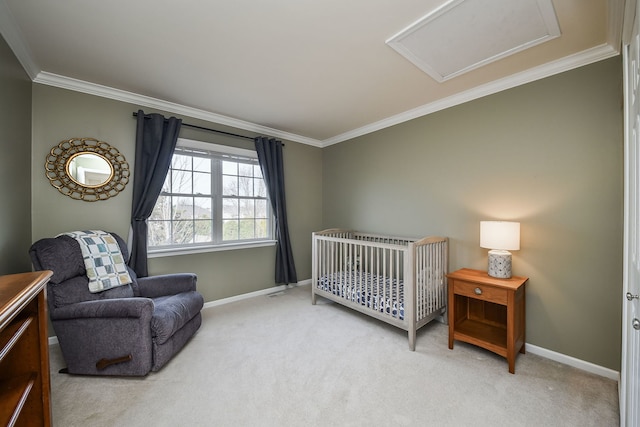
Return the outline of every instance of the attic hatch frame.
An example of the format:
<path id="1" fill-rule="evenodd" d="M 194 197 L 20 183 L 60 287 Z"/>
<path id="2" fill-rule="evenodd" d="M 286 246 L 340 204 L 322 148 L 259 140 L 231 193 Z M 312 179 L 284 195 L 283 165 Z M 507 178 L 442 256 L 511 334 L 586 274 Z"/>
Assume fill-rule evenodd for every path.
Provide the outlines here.
<path id="1" fill-rule="evenodd" d="M 557 17 L 551 0 L 472 0 L 450 0 L 386 40 L 386 44 L 437 81 L 441 83 L 465 73 L 555 38 L 561 35 Z M 484 43 L 477 42 L 483 39 Z"/>

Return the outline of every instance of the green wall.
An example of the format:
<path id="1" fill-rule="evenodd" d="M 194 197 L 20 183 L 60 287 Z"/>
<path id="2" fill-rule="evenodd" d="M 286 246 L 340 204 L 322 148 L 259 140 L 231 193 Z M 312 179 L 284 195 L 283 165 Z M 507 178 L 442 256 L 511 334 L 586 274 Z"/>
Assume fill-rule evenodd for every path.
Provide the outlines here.
<path id="1" fill-rule="evenodd" d="M 50 185 L 44 173 L 45 155 L 61 141 L 75 137 L 90 137 L 105 141 L 117 148 L 126 158 L 135 176 L 135 133 L 136 122 L 131 114 L 141 108 L 136 105 L 39 84 L 33 84 L 33 118 L 32 201 L 33 207 L 32 240 L 53 236 L 66 231 L 96 228 L 115 232 L 126 238 L 129 229 L 133 178 L 122 193 L 105 201 L 91 202 L 78 201 L 63 195 Z M 195 272 L 198 276 L 198 287 L 207 302 L 267 288 L 274 286 L 275 245 L 268 247 L 156 258 L 149 259 L 149 275 L 173 272 Z M 322 156 L 321 149 L 285 140 L 284 160 L 289 222 L 292 244 L 299 280 L 309 279 L 311 275 L 310 256 L 312 231 L 320 229 L 322 221 Z M 252 149 L 252 140 L 232 138 L 213 133 L 185 128 L 180 133 L 181 137 Z M 244 134 L 245 132 L 187 117 L 181 117 L 187 123 Z M 143 108 L 146 113 L 159 112 L 169 117 L 171 113 Z"/>
<path id="2" fill-rule="evenodd" d="M 326 227 L 340 227 L 407 236 L 444 235 L 450 238 L 450 270 L 463 267 L 486 268 L 486 250 L 479 247 L 479 221 L 486 219 L 519 220 L 522 224 L 521 250 L 514 253 L 514 274 L 528 276 L 527 299 L 527 343 L 613 369 L 620 370 L 623 192 L 622 72 L 621 59 L 617 57 L 506 91 L 322 149 L 285 140 L 286 185 L 292 243 L 300 280 L 310 279 L 311 232 Z M 12 124 L 1 128 L 0 150 L 11 155 L 12 161 L 2 160 L 3 193 L 13 208 L 0 208 L 2 255 L 0 268 L 19 270 L 31 268 L 25 253 L 31 241 L 82 228 L 104 228 L 126 236 L 128 232 L 132 184 L 111 200 L 90 203 L 73 200 L 56 191 L 44 176 L 44 158 L 51 148 L 66 138 L 91 137 L 107 141 L 123 152 L 133 169 L 135 121 L 131 115 L 139 106 L 39 84 L 30 85 L 11 54 L 9 69 L 5 60 L 6 46 L 0 48 L 3 66 L 0 84 L 19 91 L 18 100 L 0 100 L 4 112 L 19 108 L 23 113 L 2 117 Z M 191 270 L 199 275 L 199 288 L 208 301 L 273 287 L 274 247 L 269 247 L 150 259 L 150 274 Z M 250 148 L 252 142 L 184 128 L 181 137 Z M 185 122 L 241 133 L 247 133 L 183 116 Z M 29 111 L 33 112 L 31 157 L 29 147 Z M 172 113 L 143 108 L 147 112 Z"/>
<path id="3" fill-rule="evenodd" d="M 493 219 L 521 221 L 521 250 L 513 253 L 514 274 L 530 277 L 527 287 L 527 343 L 616 370 L 620 370 L 623 221 L 623 107 L 621 58 L 617 57 L 480 99 L 323 149 L 323 227 L 340 227 L 405 236 L 443 235 L 450 237 L 450 271 L 464 267 L 486 269 L 487 251 L 479 247 L 479 221 Z"/>
<path id="4" fill-rule="evenodd" d="M 32 83 L 4 39 L 0 36 L 0 211 L 0 275 L 32 271 L 28 252 L 31 242 L 31 182 L 30 178 L 31 136 L 31 105 Z"/>

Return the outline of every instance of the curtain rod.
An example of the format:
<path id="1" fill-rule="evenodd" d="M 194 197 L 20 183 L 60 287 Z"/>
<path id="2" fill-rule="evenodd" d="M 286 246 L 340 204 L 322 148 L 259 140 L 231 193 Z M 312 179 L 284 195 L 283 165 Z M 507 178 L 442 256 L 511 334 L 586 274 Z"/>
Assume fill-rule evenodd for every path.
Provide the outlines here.
<path id="1" fill-rule="evenodd" d="M 248 139 L 253 141 L 254 139 L 253 137 L 222 131 L 209 128 L 190 124 L 182 122 L 182 126 L 188 127 L 201 130 L 213 132 L 222 134 L 234 137 Z M 133 117 L 137 117 L 138 113 L 137 112 L 133 112 Z M 164 120 L 167 121 L 167 119 Z"/>

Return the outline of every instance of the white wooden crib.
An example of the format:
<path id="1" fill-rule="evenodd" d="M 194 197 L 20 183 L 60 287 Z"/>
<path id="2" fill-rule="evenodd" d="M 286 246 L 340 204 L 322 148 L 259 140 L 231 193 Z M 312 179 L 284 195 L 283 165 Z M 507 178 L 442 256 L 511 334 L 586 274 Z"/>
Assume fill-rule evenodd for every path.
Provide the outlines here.
<path id="1" fill-rule="evenodd" d="M 400 238 L 336 229 L 331 229 L 313 233 L 312 261 L 312 304 L 316 305 L 316 297 L 320 296 L 354 309 L 407 331 L 410 350 L 415 350 L 416 331 L 436 317 L 446 323 L 447 280 L 446 275 L 448 268 L 448 239 L 443 237 L 428 237 L 421 239 Z"/>

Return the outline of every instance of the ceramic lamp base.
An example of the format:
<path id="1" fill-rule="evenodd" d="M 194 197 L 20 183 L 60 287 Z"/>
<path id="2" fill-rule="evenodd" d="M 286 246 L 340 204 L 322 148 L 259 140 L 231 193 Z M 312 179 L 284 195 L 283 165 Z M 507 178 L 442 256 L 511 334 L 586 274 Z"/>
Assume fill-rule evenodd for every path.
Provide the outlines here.
<path id="1" fill-rule="evenodd" d="M 495 278 L 512 278 L 512 256 L 510 252 L 503 250 L 490 250 L 488 254 L 488 275 Z"/>

